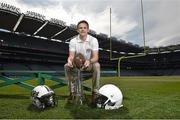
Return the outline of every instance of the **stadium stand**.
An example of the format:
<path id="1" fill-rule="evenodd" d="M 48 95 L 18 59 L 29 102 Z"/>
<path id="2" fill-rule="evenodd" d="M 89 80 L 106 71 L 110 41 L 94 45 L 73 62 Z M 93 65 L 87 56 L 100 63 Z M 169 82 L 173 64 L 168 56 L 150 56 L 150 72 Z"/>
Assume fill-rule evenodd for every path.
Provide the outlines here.
<path id="1" fill-rule="evenodd" d="M 62 71 L 68 55 L 68 50 L 69 40 L 77 35 L 76 29 L 76 25 L 67 26 L 66 23 L 60 20 L 53 18 L 49 20 L 46 20 L 45 16 L 39 14 L 34 12 L 27 11 L 26 14 L 20 12 L 20 9 L 0 2 L 0 69 L 3 70 L 15 69 L 20 70 L 53 70 Z M 148 48 L 148 52 L 146 56 L 138 58 L 124 59 L 121 64 L 121 75 L 180 75 L 180 45 L 171 45 L 171 46 L 156 48 Z M 110 61 L 109 52 L 109 42 L 111 38 L 113 48 L 112 55 L 113 57 L 128 56 L 132 55 L 141 54 L 144 52 L 144 48 L 135 44 L 130 43 L 126 43 L 125 40 L 119 40 L 115 37 L 108 38 L 108 36 L 102 33 L 98 34 L 94 31 L 90 30 L 89 34 L 97 38 L 99 42 L 100 50 L 100 61 L 102 70 L 111 71 L 117 71 L 117 61 Z"/>

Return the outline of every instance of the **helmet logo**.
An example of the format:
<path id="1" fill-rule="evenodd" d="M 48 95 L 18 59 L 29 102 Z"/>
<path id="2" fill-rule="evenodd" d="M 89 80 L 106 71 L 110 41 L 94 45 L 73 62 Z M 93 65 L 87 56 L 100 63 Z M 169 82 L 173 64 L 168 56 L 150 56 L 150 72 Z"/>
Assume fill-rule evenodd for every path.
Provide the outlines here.
<path id="1" fill-rule="evenodd" d="M 40 92 L 32 91 L 32 96 L 37 97 L 39 93 Z"/>

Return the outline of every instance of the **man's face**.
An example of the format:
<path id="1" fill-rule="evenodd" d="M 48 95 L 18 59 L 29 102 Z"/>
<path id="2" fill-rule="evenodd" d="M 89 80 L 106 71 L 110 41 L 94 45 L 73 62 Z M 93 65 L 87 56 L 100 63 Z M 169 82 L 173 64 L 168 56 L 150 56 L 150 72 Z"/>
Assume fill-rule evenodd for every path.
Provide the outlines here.
<path id="1" fill-rule="evenodd" d="M 77 30 L 81 37 L 82 36 L 86 36 L 87 35 L 89 30 L 86 24 L 84 23 L 80 23 Z"/>

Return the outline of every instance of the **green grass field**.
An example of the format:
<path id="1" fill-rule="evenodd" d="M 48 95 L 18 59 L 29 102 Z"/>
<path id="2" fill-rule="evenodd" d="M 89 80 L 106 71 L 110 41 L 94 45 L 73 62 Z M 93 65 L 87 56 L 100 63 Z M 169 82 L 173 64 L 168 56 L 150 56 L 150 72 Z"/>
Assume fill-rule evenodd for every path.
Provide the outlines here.
<path id="1" fill-rule="evenodd" d="M 124 97 L 123 102 L 124 107 L 120 109 L 116 110 L 108 111 L 102 109 L 92 108 L 89 104 L 88 98 L 90 98 L 91 93 L 86 91 L 87 103 L 83 105 L 77 105 L 71 104 L 67 102 L 68 91 L 67 86 L 54 90 L 58 96 L 58 101 L 59 103 L 57 107 L 53 108 L 49 108 L 42 111 L 36 109 L 31 105 L 30 96 L 30 91 L 20 87 L 13 85 L 8 86 L 0 88 L 0 118 L 3 119 L 27 119 L 25 118 L 32 119 L 63 119 L 67 118 L 74 119 L 82 118 L 87 119 L 122 119 L 180 119 L 180 76 L 165 76 L 161 77 L 121 77 L 121 80 L 119 81 L 114 77 L 101 77 L 101 86 L 110 83 L 114 84 L 120 88 L 122 92 Z M 91 81 L 89 80 L 84 84 L 91 85 Z"/>

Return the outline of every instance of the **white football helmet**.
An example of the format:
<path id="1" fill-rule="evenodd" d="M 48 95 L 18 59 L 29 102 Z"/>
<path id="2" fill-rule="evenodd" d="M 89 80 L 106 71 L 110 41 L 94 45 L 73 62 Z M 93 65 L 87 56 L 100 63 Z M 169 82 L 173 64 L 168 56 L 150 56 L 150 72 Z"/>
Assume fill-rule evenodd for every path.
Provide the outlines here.
<path id="1" fill-rule="evenodd" d="M 44 109 L 45 107 L 52 106 L 52 107 L 56 105 L 57 105 L 57 98 L 56 100 L 54 91 L 51 90 L 48 86 L 44 85 L 40 85 L 36 87 L 31 91 L 31 96 L 32 104 L 38 108 L 40 109 Z"/>
<path id="2" fill-rule="evenodd" d="M 106 110 L 118 109 L 123 106 L 122 104 L 123 96 L 121 90 L 119 88 L 112 84 L 109 84 L 105 85 L 100 88 L 98 94 L 99 92 L 99 94 L 96 100 L 96 106 L 99 108 L 104 108 Z"/>

